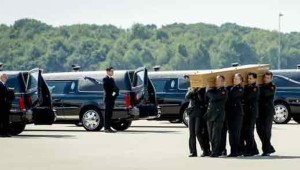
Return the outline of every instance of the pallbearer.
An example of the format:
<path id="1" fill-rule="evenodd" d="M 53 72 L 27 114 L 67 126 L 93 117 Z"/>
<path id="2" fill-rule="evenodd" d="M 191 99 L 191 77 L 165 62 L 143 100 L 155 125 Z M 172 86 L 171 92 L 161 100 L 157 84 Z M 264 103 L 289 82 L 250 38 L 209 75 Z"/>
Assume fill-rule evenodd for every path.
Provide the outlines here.
<path id="1" fill-rule="evenodd" d="M 203 152 L 201 156 L 203 157 L 208 156 L 211 154 L 208 136 L 207 132 L 206 123 L 203 117 L 206 111 L 205 90 L 205 88 L 200 89 L 198 88 L 193 88 L 195 89 L 190 88 L 187 93 L 186 95 L 186 99 L 190 101 L 187 110 L 189 117 L 189 145 L 190 153 L 189 157 L 196 157 L 197 155 L 196 142 L 196 138 L 197 138 Z"/>
<path id="2" fill-rule="evenodd" d="M 259 136 L 262 143 L 262 148 L 263 152 L 262 156 L 269 156 L 270 154 L 275 152 L 274 148 L 271 144 L 271 135 L 273 119 L 275 113 L 274 104 L 274 99 L 276 88 L 276 86 L 272 83 L 273 75 L 270 71 L 264 74 L 264 83 L 260 88 L 259 112 L 259 113 L 257 121 L 257 132 Z"/>
<path id="3" fill-rule="evenodd" d="M 260 91 L 258 86 L 257 83 L 257 74 L 255 73 L 250 73 L 247 75 L 248 83 L 244 89 L 244 115 L 242 131 L 241 138 L 241 147 L 244 156 L 253 156 L 259 154 L 255 140 L 254 136 L 254 132 L 256 120 L 258 116 L 258 104 Z"/>
<path id="4" fill-rule="evenodd" d="M 231 149 L 231 154 L 227 156 L 230 157 L 236 157 L 241 155 L 240 146 L 240 137 L 242 125 L 243 117 L 242 99 L 244 94 L 244 90 L 241 84 L 243 81 L 243 77 L 238 73 L 234 75 L 233 82 L 234 85 L 230 88 L 229 87 L 228 95 L 228 99 L 226 109 L 226 114 L 227 124 L 229 136 L 229 141 Z"/>
<path id="5" fill-rule="evenodd" d="M 222 134 L 222 129 L 224 124 L 225 114 L 225 103 L 227 99 L 227 91 L 225 87 L 224 88 L 225 82 L 225 77 L 221 75 L 220 75 L 216 77 L 216 87 L 214 88 L 207 88 L 207 97 L 209 98 L 209 102 L 207 112 L 205 116 L 205 117 L 207 121 L 208 132 L 211 144 L 212 150 L 211 158 L 212 157 L 218 157 L 219 155 L 221 138 Z"/>

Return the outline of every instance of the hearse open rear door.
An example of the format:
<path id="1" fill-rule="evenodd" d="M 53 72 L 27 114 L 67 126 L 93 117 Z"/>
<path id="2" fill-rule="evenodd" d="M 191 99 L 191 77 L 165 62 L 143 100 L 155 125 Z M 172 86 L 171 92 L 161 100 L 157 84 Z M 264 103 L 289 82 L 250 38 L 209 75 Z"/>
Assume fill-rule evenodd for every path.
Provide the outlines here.
<path id="1" fill-rule="evenodd" d="M 149 79 L 148 76 L 148 72 L 146 68 L 142 67 L 135 70 L 133 77 L 132 85 L 132 89 L 135 94 L 135 98 L 137 105 L 136 105 L 139 110 L 139 118 L 144 118 L 146 119 L 156 117 L 158 114 L 158 110 L 157 106 L 155 90 L 153 85 Z"/>
<path id="2" fill-rule="evenodd" d="M 30 75 L 28 77 L 28 81 L 27 85 L 32 82 L 30 81 L 36 81 L 37 84 L 36 89 L 37 87 L 36 92 L 38 97 L 34 104 L 32 109 L 33 113 L 34 120 L 34 124 L 39 125 L 49 125 L 53 124 L 56 119 L 56 115 L 54 110 L 53 107 L 51 95 L 50 91 L 43 77 L 42 76 L 42 70 L 38 69 L 35 69 L 30 71 Z"/>

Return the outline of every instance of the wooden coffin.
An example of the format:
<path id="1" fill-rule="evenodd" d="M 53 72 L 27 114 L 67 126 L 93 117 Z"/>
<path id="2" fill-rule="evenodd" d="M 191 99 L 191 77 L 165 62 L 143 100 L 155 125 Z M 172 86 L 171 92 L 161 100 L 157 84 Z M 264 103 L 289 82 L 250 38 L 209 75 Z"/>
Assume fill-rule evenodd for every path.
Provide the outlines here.
<path id="1" fill-rule="evenodd" d="M 214 87 L 215 85 L 215 79 L 217 75 L 221 75 L 225 76 L 226 86 L 232 86 L 233 84 L 233 78 L 234 74 L 238 73 L 242 74 L 242 75 L 244 79 L 244 84 L 247 84 L 247 74 L 251 72 L 254 72 L 258 74 L 258 84 L 262 84 L 263 82 L 263 74 L 269 70 L 270 66 L 267 64 L 255 64 L 251 65 L 246 65 L 234 67 L 225 68 L 221 69 L 217 69 L 205 72 L 198 73 L 194 74 L 190 74 L 189 76 L 191 87 L 197 88 L 196 87 L 202 88 L 209 87 Z"/>

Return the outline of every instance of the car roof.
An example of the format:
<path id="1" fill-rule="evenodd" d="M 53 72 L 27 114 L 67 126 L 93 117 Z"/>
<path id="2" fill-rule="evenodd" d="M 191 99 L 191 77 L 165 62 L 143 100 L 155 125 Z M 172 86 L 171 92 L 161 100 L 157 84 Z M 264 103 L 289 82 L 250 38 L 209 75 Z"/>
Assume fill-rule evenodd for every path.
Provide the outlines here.
<path id="1" fill-rule="evenodd" d="M 300 73 L 300 69 L 285 69 L 281 70 L 270 70 L 271 72 L 276 73 Z"/>
<path id="2" fill-rule="evenodd" d="M 209 72 L 211 70 L 175 70 L 173 71 L 154 71 L 148 72 L 150 78 L 175 78 L 184 77 L 185 75 L 201 73 L 205 72 Z"/>
<path id="3" fill-rule="evenodd" d="M 0 71 L 0 74 L 3 73 L 10 75 L 13 75 L 21 73 L 27 73 L 30 71 Z"/>
<path id="4" fill-rule="evenodd" d="M 67 72 L 49 73 L 43 73 L 43 76 L 45 80 L 75 80 L 86 77 L 86 76 L 91 77 L 97 79 L 101 79 L 101 80 L 107 75 L 106 71 L 81 71 L 79 72 Z M 125 77 L 125 75 L 129 73 L 129 71 L 125 71 L 121 70 L 122 71 L 114 71 L 114 75 L 115 79 L 120 79 Z"/>

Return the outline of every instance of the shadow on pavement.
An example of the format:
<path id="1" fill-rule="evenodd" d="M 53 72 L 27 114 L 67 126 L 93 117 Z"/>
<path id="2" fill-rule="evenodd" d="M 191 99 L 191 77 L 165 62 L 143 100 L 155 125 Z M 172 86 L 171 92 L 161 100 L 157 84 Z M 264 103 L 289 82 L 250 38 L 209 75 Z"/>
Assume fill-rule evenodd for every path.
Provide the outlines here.
<path id="1" fill-rule="evenodd" d="M 287 124 L 275 124 L 274 122 L 274 125 L 281 126 L 295 125 L 293 126 L 297 125 L 300 126 L 300 124 L 295 122 L 291 122 Z"/>
<path id="2" fill-rule="evenodd" d="M 21 135 L 23 134 L 16 136 L 12 137 L 15 138 L 75 138 L 75 136 L 71 135 Z"/>
<path id="3" fill-rule="evenodd" d="M 39 132 L 43 132 L 41 131 L 50 132 L 88 132 L 84 129 L 80 130 L 71 130 L 57 129 L 26 129 L 28 130 L 24 130 L 27 131 L 36 132 L 34 131 Z"/>
<path id="4" fill-rule="evenodd" d="M 137 128 L 186 128 L 188 127 L 182 126 L 132 126 L 130 127 Z"/>
<path id="5" fill-rule="evenodd" d="M 124 131 L 119 131 L 115 134 L 121 133 L 134 134 L 151 133 L 163 134 L 170 133 L 178 133 L 178 131 L 159 130 L 129 130 L 131 129 Z M 35 132 L 78 132 L 95 133 L 100 133 L 98 132 L 104 133 L 104 132 L 103 128 L 101 131 L 87 131 L 83 129 L 84 130 L 71 130 L 55 129 L 29 129 L 24 131 Z M 36 136 L 34 135 L 33 135 L 31 136 Z"/>
<path id="6" fill-rule="evenodd" d="M 179 132 L 177 131 L 165 131 L 167 130 L 162 131 L 158 131 L 144 130 L 127 130 L 125 131 L 119 131 L 115 134 L 121 133 L 128 134 L 138 134 L 149 133 L 164 134 L 170 133 L 174 134 Z"/>
<path id="7" fill-rule="evenodd" d="M 300 156 L 285 156 L 275 155 L 273 156 L 266 157 L 260 156 L 246 157 L 230 158 L 228 159 L 236 159 L 251 160 L 274 160 L 279 159 L 277 160 L 288 159 L 300 159 Z"/>

